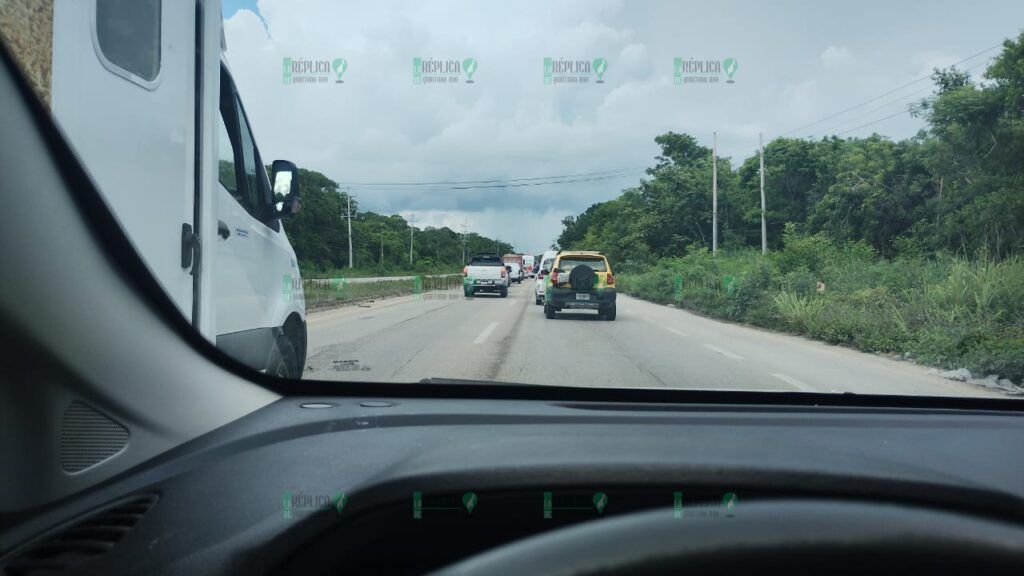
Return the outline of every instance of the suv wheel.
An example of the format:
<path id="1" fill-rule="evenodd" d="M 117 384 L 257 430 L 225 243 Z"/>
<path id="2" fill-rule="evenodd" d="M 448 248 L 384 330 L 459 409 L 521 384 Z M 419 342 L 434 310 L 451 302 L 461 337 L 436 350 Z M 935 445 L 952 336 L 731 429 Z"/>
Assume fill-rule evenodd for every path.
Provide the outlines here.
<path id="1" fill-rule="evenodd" d="M 610 306 L 612 307 L 607 308 L 604 312 L 604 319 L 608 321 L 614 321 L 616 317 L 616 309 L 615 305 Z"/>
<path id="2" fill-rule="evenodd" d="M 545 305 L 544 308 L 545 317 L 548 319 L 555 319 L 555 308 L 550 305 Z"/>

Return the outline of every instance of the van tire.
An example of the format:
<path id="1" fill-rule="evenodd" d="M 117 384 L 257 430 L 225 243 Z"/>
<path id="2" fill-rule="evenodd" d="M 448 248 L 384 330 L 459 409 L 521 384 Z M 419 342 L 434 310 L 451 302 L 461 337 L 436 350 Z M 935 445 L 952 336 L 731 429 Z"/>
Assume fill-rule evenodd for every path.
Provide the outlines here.
<path id="1" fill-rule="evenodd" d="M 545 317 L 548 319 L 555 319 L 555 308 L 550 305 L 545 305 L 544 308 Z"/>
<path id="2" fill-rule="evenodd" d="M 288 379 L 298 379 L 301 375 L 299 369 L 297 355 L 294 347 L 288 337 L 282 334 L 277 337 L 275 348 L 270 358 L 266 371 L 267 375 Z"/>

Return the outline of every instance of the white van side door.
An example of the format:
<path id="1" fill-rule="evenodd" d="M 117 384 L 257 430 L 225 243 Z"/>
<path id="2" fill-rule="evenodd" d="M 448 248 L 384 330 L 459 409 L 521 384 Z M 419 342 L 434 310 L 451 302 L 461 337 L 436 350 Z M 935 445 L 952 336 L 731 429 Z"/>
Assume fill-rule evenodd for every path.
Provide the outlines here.
<path id="1" fill-rule="evenodd" d="M 54 4 L 52 92 L 52 112 L 126 233 L 158 281 L 186 318 L 192 319 L 193 296 L 192 253 L 183 254 L 183 226 L 194 230 L 195 181 L 194 176 L 196 61 L 196 9 L 192 3 L 163 0 L 56 0 Z"/>

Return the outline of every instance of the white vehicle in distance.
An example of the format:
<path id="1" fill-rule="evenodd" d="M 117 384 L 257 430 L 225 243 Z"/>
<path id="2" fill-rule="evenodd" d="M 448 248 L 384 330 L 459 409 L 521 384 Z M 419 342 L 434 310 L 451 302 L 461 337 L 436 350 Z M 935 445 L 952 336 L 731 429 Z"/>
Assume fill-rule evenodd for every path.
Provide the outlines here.
<path id="1" fill-rule="evenodd" d="M 540 262 L 537 267 L 538 269 L 535 284 L 535 305 L 543 305 L 545 294 L 545 278 L 550 271 L 558 252 L 556 251 L 546 251 L 540 258 Z"/>
<path id="2" fill-rule="evenodd" d="M 479 254 L 472 257 L 469 264 L 463 269 L 464 282 L 464 293 L 465 297 L 471 297 L 480 292 L 496 292 L 503 298 L 507 296 L 510 282 L 507 267 L 498 254 Z"/>
<path id="3" fill-rule="evenodd" d="M 521 283 L 525 276 L 523 269 L 517 262 L 506 262 L 506 267 L 509 271 L 509 276 L 512 282 Z"/>
<path id="4" fill-rule="evenodd" d="M 530 278 L 535 277 L 537 270 L 535 266 L 535 259 L 533 255 L 527 254 L 523 256 L 525 277 Z"/>
<path id="5" fill-rule="evenodd" d="M 53 57 L 40 60 L 53 68 L 34 72 L 52 77 L 50 109 L 127 235 L 158 282 L 183 315 L 202 334 L 230 356 L 255 369 L 283 377 L 300 378 L 305 363 L 306 330 L 303 288 L 295 255 L 281 221 L 299 211 L 298 169 L 290 161 L 273 161 L 273 187 L 249 119 L 227 65 L 220 2 L 143 2 L 58 0 L 53 3 L 53 35 L 36 34 L 39 52 Z"/>

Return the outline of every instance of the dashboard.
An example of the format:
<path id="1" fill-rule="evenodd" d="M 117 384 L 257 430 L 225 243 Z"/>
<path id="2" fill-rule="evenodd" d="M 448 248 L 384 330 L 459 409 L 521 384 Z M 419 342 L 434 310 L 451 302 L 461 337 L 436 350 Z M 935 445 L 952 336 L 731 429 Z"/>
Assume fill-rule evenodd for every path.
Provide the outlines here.
<path id="1" fill-rule="evenodd" d="M 1016 412 L 936 408 L 696 404 L 502 399 L 305 396 L 285 398 L 112 479 L 86 494 L 8 519 L 1 565 L 7 574 L 32 574 L 70 529 L 99 523 L 97 517 L 122 517 L 125 505 L 139 511 L 109 548 L 68 565 L 72 573 L 133 574 L 425 573 L 516 540 L 574 525 L 598 522 L 642 511 L 657 512 L 683 525 L 728 525 L 756 503 L 820 498 L 923 507 L 1024 526 L 1024 423 Z"/>

